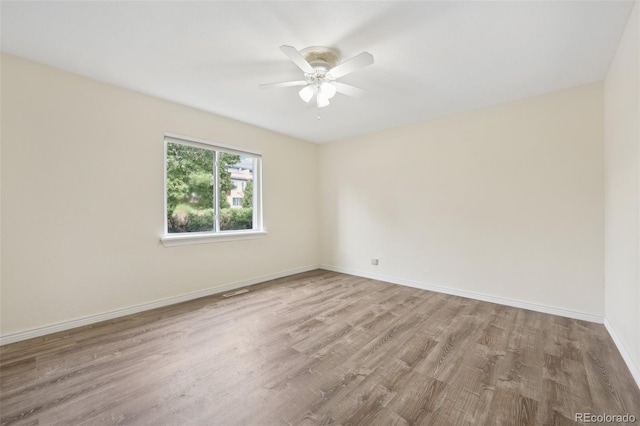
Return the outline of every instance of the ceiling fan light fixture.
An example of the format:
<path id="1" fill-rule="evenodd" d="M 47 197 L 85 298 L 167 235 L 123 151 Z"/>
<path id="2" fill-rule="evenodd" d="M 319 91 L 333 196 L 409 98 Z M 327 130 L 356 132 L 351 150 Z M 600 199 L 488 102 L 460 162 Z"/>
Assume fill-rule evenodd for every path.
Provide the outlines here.
<path id="1" fill-rule="evenodd" d="M 321 93 L 329 99 L 333 98 L 335 95 L 337 91 L 336 87 L 331 83 L 326 81 L 321 83 L 319 89 L 319 93 Z"/>
<path id="2" fill-rule="evenodd" d="M 299 95 L 302 100 L 307 103 L 312 99 L 315 93 L 315 87 L 312 85 L 307 85 L 299 91 Z"/>
<path id="3" fill-rule="evenodd" d="M 317 104 L 318 108 L 322 108 L 328 106 L 330 103 L 329 99 L 326 95 L 319 91 L 317 95 Z"/>

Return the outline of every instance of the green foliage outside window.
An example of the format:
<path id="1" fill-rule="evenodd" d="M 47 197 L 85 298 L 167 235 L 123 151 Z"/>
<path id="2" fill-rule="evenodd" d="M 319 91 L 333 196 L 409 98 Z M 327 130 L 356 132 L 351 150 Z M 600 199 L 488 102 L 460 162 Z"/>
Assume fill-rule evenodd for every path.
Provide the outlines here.
<path id="1" fill-rule="evenodd" d="M 253 206 L 253 182 L 254 181 L 251 180 L 247 181 L 246 186 L 244 192 L 244 196 L 242 202 L 242 207 L 245 208 L 252 208 Z"/>

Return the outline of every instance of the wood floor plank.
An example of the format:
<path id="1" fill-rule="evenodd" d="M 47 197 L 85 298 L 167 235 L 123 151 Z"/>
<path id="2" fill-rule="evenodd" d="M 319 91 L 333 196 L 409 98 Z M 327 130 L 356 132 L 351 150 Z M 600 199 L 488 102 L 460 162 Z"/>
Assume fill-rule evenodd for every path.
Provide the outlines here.
<path id="1" fill-rule="evenodd" d="M 437 379 L 414 376 L 406 384 L 406 390 L 398 394 L 393 402 L 392 407 L 395 413 L 409 424 L 420 424 L 430 417 L 442 404 L 445 398 L 447 385 Z"/>
<path id="2" fill-rule="evenodd" d="M 216 295 L 0 347 L 0 425 L 338 425 L 570 425 L 578 412 L 640 415 L 640 392 L 610 337 L 602 325 L 421 290 L 318 269 L 253 286 L 245 294 L 229 298 Z"/>

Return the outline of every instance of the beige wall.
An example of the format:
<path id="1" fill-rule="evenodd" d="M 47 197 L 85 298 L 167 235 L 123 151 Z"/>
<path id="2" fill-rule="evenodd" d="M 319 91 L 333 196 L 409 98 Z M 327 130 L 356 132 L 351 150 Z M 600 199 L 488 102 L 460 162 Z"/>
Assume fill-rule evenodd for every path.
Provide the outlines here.
<path id="1" fill-rule="evenodd" d="M 640 6 L 637 1 L 606 78 L 604 86 L 605 121 L 605 271 L 605 317 L 635 366 L 635 373 L 639 382 L 640 360 L 640 197 L 640 69 L 639 65 L 640 47 Z"/>
<path id="2" fill-rule="evenodd" d="M 321 204 L 321 262 L 334 268 L 434 285 L 599 316 L 604 310 L 603 229 L 603 86 L 598 83 L 410 126 L 320 146 Z M 370 259 L 380 258 L 380 266 L 371 266 Z"/>
<path id="3" fill-rule="evenodd" d="M 311 265 L 318 264 L 317 145 L 291 138 L 207 113 L 97 82 L 7 55 L 2 55 L 2 270 L 1 331 L 3 335 L 127 307 Z M 166 248 L 158 241 L 163 229 L 163 134 L 172 132 L 263 152 L 264 217 L 268 235 L 263 239 Z M 296 193 L 296 203 L 292 204 L 289 196 Z"/>

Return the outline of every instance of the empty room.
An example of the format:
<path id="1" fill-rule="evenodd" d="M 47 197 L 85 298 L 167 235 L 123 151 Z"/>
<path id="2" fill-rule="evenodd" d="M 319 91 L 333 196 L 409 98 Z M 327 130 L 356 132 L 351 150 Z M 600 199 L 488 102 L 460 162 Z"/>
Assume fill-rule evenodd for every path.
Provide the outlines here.
<path id="1" fill-rule="evenodd" d="M 9 425 L 535 425 L 640 424 L 640 7 L 639 0 L 585 1 L 2 1 L 0 7 L 0 426 Z"/>

